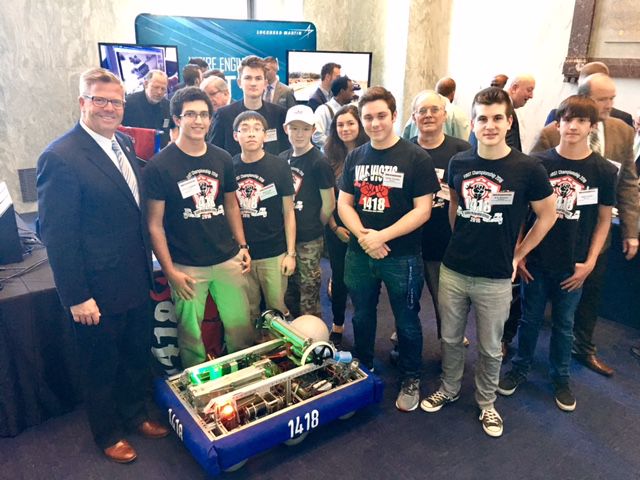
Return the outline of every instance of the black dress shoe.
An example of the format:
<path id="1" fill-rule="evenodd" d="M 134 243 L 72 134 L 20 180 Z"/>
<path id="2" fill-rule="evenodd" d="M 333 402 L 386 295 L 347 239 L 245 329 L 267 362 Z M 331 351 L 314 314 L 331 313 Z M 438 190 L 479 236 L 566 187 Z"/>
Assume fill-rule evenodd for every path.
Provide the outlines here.
<path id="1" fill-rule="evenodd" d="M 595 372 L 608 377 L 612 376 L 614 374 L 614 370 L 608 366 L 599 359 L 593 354 L 573 354 L 574 358 L 580 363 Z"/>
<path id="2" fill-rule="evenodd" d="M 636 346 L 631 347 L 630 351 L 632 355 L 638 359 L 640 359 L 640 345 Z"/>

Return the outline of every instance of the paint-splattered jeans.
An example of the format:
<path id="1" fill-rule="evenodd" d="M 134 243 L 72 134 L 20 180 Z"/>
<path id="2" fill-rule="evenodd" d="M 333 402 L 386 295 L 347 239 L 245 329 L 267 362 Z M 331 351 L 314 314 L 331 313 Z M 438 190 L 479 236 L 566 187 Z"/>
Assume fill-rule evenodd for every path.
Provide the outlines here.
<path id="1" fill-rule="evenodd" d="M 361 251 L 356 251 L 349 246 L 345 261 L 345 281 L 350 293 L 354 307 L 353 323 L 356 355 L 365 366 L 371 367 L 373 363 L 377 321 L 377 306 L 382 282 L 385 285 L 395 320 L 395 327 L 398 336 L 399 358 L 399 365 L 403 378 L 419 378 L 422 367 L 422 347 L 423 341 L 421 324 L 418 315 L 420 308 L 420 298 L 424 282 L 423 262 L 419 255 L 388 257 L 376 261 Z"/>

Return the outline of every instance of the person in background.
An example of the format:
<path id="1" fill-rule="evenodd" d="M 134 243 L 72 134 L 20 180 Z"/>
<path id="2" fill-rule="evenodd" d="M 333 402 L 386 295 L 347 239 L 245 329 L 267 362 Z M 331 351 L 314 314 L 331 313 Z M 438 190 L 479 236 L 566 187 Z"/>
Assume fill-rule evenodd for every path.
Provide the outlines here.
<path id="1" fill-rule="evenodd" d="M 268 102 L 278 105 L 287 110 L 297 104 L 293 90 L 285 84 L 279 81 L 278 73 L 279 69 L 279 63 L 277 58 L 272 56 L 264 58 L 266 70 L 266 76 L 267 84 L 263 99 Z"/>
<path id="2" fill-rule="evenodd" d="M 229 88 L 227 82 L 217 76 L 210 76 L 204 79 L 200 84 L 200 89 L 204 91 L 212 102 L 214 114 L 221 108 L 229 104 L 230 96 Z M 213 132 L 213 128 L 214 122 L 212 121 L 209 131 L 206 137 L 207 142 L 211 143 Z"/>
<path id="3" fill-rule="evenodd" d="M 332 273 L 329 282 L 329 296 L 331 300 L 332 308 L 333 322 L 330 335 L 330 339 L 338 349 L 341 345 L 344 329 L 345 314 L 348 290 L 344 282 L 344 269 L 346 252 L 351 235 L 338 216 L 337 212 L 333 212 L 325 229 L 325 237 Z M 336 185 L 336 198 L 341 179 L 347 154 L 369 141 L 359 117 L 357 106 L 353 105 L 346 105 L 337 110 L 330 124 L 326 143 L 324 149 L 327 160 L 333 171 Z"/>
<path id="4" fill-rule="evenodd" d="M 315 130 L 312 139 L 313 143 L 319 148 L 323 148 L 326 142 L 329 126 L 335 114 L 342 106 L 346 105 L 352 101 L 354 90 L 353 82 L 347 76 L 341 76 L 334 80 L 331 85 L 332 98 L 327 102 L 316 109 L 315 114 L 316 119 Z"/>
<path id="5" fill-rule="evenodd" d="M 341 75 L 341 65 L 331 62 L 324 65 L 321 69 L 320 77 L 321 79 L 320 85 L 308 100 L 308 105 L 314 112 L 321 105 L 327 102 L 331 97 L 330 87 L 333 81 Z"/>
<path id="6" fill-rule="evenodd" d="M 162 131 L 161 143 L 161 147 L 166 146 L 169 142 L 170 121 L 169 102 L 166 97 L 168 82 L 167 74 L 160 70 L 151 70 L 146 75 L 144 81 L 144 90 L 139 92 L 132 93 L 126 97 L 126 103 L 122 125 L 130 127 L 136 127 L 153 129 Z"/>

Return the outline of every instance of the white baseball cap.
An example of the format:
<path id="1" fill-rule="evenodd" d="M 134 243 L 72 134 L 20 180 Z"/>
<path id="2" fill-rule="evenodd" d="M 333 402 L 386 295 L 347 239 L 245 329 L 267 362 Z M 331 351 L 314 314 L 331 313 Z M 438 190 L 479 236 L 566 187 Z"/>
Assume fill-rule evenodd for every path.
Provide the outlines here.
<path id="1" fill-rule="evenodd" d="M 310 107 L 303 105 L 295 105 L 288 110 L 286 115 L 286 119 L 284 125 L 288 125 L 290 123 L 294 121 L 300 121 L 309 125 L 314 126 L 315 124 L 315 116 L 313 111 Z"/>

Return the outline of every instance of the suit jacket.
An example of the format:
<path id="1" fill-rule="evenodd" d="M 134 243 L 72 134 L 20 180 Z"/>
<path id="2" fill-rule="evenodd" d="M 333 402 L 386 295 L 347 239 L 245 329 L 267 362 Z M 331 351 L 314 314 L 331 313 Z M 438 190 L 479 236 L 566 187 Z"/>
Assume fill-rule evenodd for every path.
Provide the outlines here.
<path id="1" fill-rule="evenodd" d="M 314 111 L 321 105 L 325 103 L 329 100 L 324 94 L 320 88 L 317 88 L 313 95 L 309 98 L 308 102 L 308 106 Z"/>
<path id="2" fill-rule="evenodd" d="M 605 151 L 603 156 L 607 159 L 612 160 L 621 164 L 618 174 L 617 191 L 617 206 L 619 214 L 623 238 L 638 238 L 639 203 L 638 186 L 638 180 L 633 157 L 633 139 L 634 131 L 620 119 L 608 117 L 604 122 Z M 560 141 L 560 137 L 556 121 L 544 127 L 540 133 L 532 149 L 531 153 L 547 150 L 556 147 Z"/>
<path id="3" fill-rule="evenodd" d="M 127 136 L 117 132 L 116 137 L 135 174 L 140 192 L 141 202 L 138 206 L 124 178 L 112 161 L 89 134 L 78 123 L 74 128 L 50 144 L 40 156 L 37 167 L 37 184 L 40 228 L 42 238 L 46 246 L 57 289 L 63 305 L 69 307 L 94 298 L 102 314 L 116 314 L 141 305 L 148 300 L 152 282 L 151 250 L 147 227 L 142 182 L 132 143 Z"/>
<path id="4" fill-rule="evenodd" d="M 278 81 L 275 88 L 272 101 L 271 103 L 278 105 L 287 110 L 297 104 L 294 94 L 293 89 L 289 87 L 285 84 Z"/>
<path id="5" fill-rule="evenodd" d="M 621 120 L 633 128 L 633 119 L 631 115 L 627 112 L 613 108 L 611 109 L 610 116 Z M 557 109 L 552 109 L 549 113 L 545 121 L 545 126 L 555 121 Z"/>

